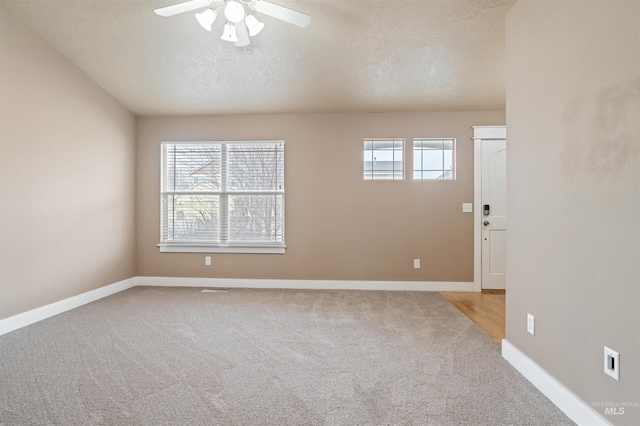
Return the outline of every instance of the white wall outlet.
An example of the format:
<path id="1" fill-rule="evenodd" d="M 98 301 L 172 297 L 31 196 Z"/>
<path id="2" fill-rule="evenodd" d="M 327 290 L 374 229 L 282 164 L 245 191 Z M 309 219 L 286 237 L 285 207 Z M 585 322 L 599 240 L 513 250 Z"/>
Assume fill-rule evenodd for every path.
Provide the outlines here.
<path id="1" fill-rule="evenodd" d="M 420 259 L 414 259 L 414 269 L 420 269 Z"/>
<path id="2" fill-rule="evenodd" d="M 527 314 L 527 333 L 528 331 L 531 335 L 535 335 L 535 318 L 533 315 L 529 314 Z"/>
<path id="3" fill-rule="evenodd" d="M 605 346 L 604 349 L 604 373 L 608 375 L 614 379 L 614 380 L 619 381 L 619 353 Z"/>
<path id="4" fill-rule="evenodd" d="M 471 203 L 463 203 L 462 208 L 462 212 L 470 213 L 473 212 L 473 204 Z"/>
<path id="5" fill-rule="evenodd" d="M 207 266 L 211 266 L 211 256 L 205 256 L 205 265 Z"/>

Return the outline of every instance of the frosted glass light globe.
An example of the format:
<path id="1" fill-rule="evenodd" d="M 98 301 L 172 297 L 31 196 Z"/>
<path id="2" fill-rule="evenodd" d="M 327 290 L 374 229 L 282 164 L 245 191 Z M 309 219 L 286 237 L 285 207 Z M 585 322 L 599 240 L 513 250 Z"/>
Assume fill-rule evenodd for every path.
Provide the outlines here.
<path id="1" fill-rule="evenodd" d="M 233 23 L 237 23 L 241 21 L 244 17 L 245 13 L 244 7 L 238 2 L 234 0 L 230 0 L 225 6 L 224 11 L 225 16 L 227 20 Z"/>

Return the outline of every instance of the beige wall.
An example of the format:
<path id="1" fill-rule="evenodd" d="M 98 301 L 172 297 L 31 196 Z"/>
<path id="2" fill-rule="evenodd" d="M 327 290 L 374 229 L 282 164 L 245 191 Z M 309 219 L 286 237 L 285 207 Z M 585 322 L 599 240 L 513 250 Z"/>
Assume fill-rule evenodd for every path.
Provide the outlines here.
<path id="1" fill-rule="evenodd" d="M 134 224 L 134 159 L 135 118 L 67 60 L 26 26 L 10 11 L 0 4 L 0 319 L 4 318 L 131 277 L 135 275 Z"/>
<path id="2" fill-rule="evenodd" d="M 509 233 L 507 265 L 507 339 L 589 405 L 595 402 L 632 402 L 640 405 L 640 186 L 640 4 L 637 0 L 609 1 L 565 1 L 547 2 L 520 0 L 509 13 L 507 21 L 507 62 L 508 194 Z M 616 382 L 603 373 L 603 349 L 605 345 L 620 353 L 620 381 Z M 624 414 L 606 416 L 613 424 L 640 425 L 640 407 L 627 407 Z M 535 337 L 526 333 L 526 313 L 536 315 Z M 605 408 L 596 408 L 602 415 Z"/>
<path id="3" fill-rule="evenodd" d="M 137 263 L 139 276 L 158 276 L 338 280 L 390 280 L 473 282 L 473 214 L 462 213 L 462 202 L 473 202 L 473 162 L 472 125 L 504 125 L 504 112 L 453 112 L 446 113 L 314 114 L 295 114 L 140 118 L 138 122 L 137 176 Z M 213 254 L 211 267 L 204 266 L 204 254 L 160 253 L 157 246 L 159 239 L 159 214 L 160 142 L 174 140 L 236 140 L 253 139 L 285 139 L 286 207 L 286 255 Z M 416 137 L 452 137 L 457 139 L 457 181 L 414 181 L 410 179 L 400 182 L 362 181 L 363 137 L 400 137 L 409 142 Z M 421 258 L 421 269 L 413 269 L 413 258 Z"/>

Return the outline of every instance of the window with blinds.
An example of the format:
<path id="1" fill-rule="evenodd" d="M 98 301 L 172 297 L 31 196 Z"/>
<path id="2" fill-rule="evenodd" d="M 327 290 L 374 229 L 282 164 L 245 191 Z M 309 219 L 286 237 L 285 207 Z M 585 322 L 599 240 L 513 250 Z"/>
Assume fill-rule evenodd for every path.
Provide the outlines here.
<path id="1" fill-rule="evenodd" d="M 454 168 L 455 154 L 454 156 L 455 139 L 413 139 L 413 180 L 451 180 L 455 179 Z"/>
<path id="2" fill-rule="evenodd" d="M 161 251 L 267 253 L 284 253 L 284 141 L 237 141 L 231 142 L 166 142 L 162 144 L 161 217 Z"/>
<path id="3" fill-rule="evenodd" d="M 403 167 L 403 139 L 364 139 L 364 180 L 401 180 L 404 178 Z"/>

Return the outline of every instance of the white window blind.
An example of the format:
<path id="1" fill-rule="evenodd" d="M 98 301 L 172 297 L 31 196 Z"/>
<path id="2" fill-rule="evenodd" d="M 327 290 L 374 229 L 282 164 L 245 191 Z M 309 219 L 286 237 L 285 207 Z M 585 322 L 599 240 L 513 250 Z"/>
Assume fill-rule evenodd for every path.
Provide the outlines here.
<path id="1" fill-rule="evenodd" d="M 161 219 L 161 251 L 246 252 L 284 252 L 284 141 L 244 141 L 240 142 L 166 142 L 162 144 Z"/>
<path id="2" fill-rule="evenodd" d="M 455 144 L 455 139 L 413 139 L 413 176 L 414 180 L 453 180 L 455 176 L 454 164 L 455 158 L 454 152 Z"/>
<path id="3" fill-rule="evenodd" d="M 404 178 L 403 167 L 403 139 L 364 139 L 364 180 L 401 180 Z"/>

